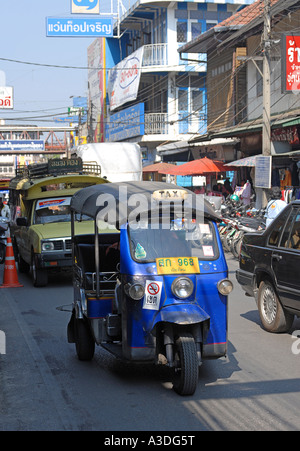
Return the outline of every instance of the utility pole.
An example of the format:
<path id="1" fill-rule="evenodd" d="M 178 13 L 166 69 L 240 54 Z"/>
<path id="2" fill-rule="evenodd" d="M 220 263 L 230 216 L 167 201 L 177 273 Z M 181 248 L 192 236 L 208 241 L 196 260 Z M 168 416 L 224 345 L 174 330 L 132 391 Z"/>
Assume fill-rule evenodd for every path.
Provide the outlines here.
<path id="1" fill-rule="evenodd" d="M 263 116 L 262 139 L 262 152 L 263 156 L 271 156 L 271 84 L 270 79 L 271 75 L 270 52 L 271 42 L 270 44 L 271 29 L 270 0 L 264 0 L 264 20 L 263 43 L 264 47 L 263 62 Z M 262 205 L 264 208 L 267 204 L 267 190 L 263 188 L 262 193 Z"/>

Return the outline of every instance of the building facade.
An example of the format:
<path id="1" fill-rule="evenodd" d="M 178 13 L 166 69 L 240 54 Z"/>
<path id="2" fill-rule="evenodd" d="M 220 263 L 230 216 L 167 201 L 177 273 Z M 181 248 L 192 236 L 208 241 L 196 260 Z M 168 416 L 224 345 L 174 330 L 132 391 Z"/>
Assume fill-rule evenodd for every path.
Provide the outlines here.
<path id="1" fill-rule="evenodd" d="M 111 141 L 125 141 L 138 142 L 142 148 L 144 163 L 149 164 L 162 158 L 156 148 L 163 143 L 174 143 L 180 141 L 186 141 L 196 135 L 207 133 L 207 93 L 206 76 L 207 68 L 206 53 L 191 54 L 187 53 L 179 54 L 178 49 L 186 43 L 195 39 L 201 34 L 228 18 L 240 8 L 253 2 L 245 0 L 222 2 L 212 1 L 184 1 L 138 0 L 124 15 L 115 31 L 120 33 L 118 38 L 97 39 L 93 45 L 94 49 L 98 47 L 98 55 L 92 58 L 102 65 L 103 71 L 90 70 L 89 83 L 90 98 L 97 98 L 90 90 L 97 88 L 101 98 L 92 102 L 92 109 L 98 111 L 98 118 L 92 118 L 94 140 Z M 178 161 L 186 161 L 187 157 L 184 152 L 178 152 Z M 94 133 L 98 129 L 101 133 Z"/>

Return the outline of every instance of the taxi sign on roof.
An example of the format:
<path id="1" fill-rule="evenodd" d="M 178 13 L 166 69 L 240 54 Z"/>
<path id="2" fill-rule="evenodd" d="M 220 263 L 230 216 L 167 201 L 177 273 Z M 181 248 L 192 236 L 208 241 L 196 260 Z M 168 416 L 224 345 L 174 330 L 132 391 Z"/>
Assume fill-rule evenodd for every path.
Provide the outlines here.
<path id="1" fill-rule="evenodd" d="M 172 200 L 172 201 L 177 200 L 184 200 L 187 198 L 188 194 L 186 190 L 178 189 L 166 189 L 162 190 L 158 190 L 154 191 L 152 195 L 153 199 L 157 201 Z"/>

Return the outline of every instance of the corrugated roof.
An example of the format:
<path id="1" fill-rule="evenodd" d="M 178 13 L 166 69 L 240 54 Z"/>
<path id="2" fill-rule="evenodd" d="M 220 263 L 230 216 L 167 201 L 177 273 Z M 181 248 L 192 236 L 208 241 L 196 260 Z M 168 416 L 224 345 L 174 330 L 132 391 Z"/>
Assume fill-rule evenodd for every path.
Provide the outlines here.
<path id="1" fill-rule="evenodd" d="M 229 17 L 215 26 L 215 28 L 224 27 L 232 27 L 238 25 L 245 25 L 251 23 L 251 21 L 264 14 L 264 0 L 256 0 L 255 2 L 247 6 L 233 15 Z M 271 6 L 280 0 L 271 0 Z"/>
<path id="2" fill-rule="evenodd" d="M 251 26 L 251 23 L 255 24 L 259 19 L 263 20 L 264 8 L 265 5 L 264 0 L 256 0 L 255 2 L 247 6 L 239 11 L 218 24 L 214 27 L 178 49 L 179 53 L 188 52 L 192 53 L 205 52 L 212 46 L 214 49 L 216 44 L 214 35 L 218 33 L 218 42 L 221 38 L 220 33 L 224 32 L 225 39 L 228 38 L 228 32 L 235 32 L 238 30 L 244 30 L 244 26 Z M 271 8 L 278 3 L 282 7 L 278 9 L 284 9 L 284 5 L 290 3 L 288 0 L 270 0 L 270 6 Z M 296 1 L 290 1 L 292 3 L 296 3 Z"/>

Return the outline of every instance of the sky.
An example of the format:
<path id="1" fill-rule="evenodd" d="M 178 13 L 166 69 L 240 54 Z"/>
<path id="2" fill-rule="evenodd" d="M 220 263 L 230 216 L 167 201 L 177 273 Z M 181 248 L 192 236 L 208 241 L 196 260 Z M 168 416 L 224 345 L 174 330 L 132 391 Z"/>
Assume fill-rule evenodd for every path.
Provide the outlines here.
<path id="1" fill-rule="evenodd" d="M 0 110 L 0 119 L 5 119 L 7 124 L 47 125 L 60 126 L 53 122 L 49 122 L 49 117 L 42 117 L 49 115 L 50 119 L 58 114 L 67 113 L 67 108 L 73 105 L 72 97 L 87 96 L 87 81 L 88 73 L 87 68 L 87 48 L 93 42 L 94 38 L 88 38 L 46 37 L 46 17 L 70 17 L 75 18 L 79 16 L 71 13 L 71 0 L 0 0 L 0 14 L 1 18 L 0 37 L 0 86 L 12 86 L 14 90 L 14 110 Z M 109 13 L 111 9 L 111 0 L 100 0 L 100 13 Z M 79 69 L 69 69 L 46 67 L 26 63 L 50 64 L 57 66 L 72 66 L 79 67 Z M 128 7 L 132 0 L 123 0 L 124 5 Z M 22 63 L 4 61 L 6 59 L 21 61 Z M 117 8 L 114 4 L 114 13 Z M 95 14 L 88 17 L 97 17 Z"/>

